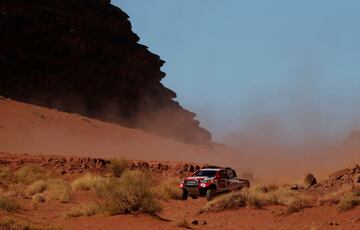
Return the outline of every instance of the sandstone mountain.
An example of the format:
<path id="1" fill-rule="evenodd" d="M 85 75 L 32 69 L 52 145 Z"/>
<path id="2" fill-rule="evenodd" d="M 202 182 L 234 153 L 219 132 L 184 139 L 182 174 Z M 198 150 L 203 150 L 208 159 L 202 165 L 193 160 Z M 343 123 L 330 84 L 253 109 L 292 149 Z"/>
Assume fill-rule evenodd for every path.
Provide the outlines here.
<path id="1" fill-rule="evenodd" d="M 159 56 L 152 53 L 145 46 L 138 43 L 139 38 L 131 29 L 128 15 L 118 8 L 112 5 L 109 0 L 1 0 L 0 8 L 0 95 L 21 101 L 80 114 L 107 121 L 115 122 L 129 127 L 140 128 L 161 135 L 174 138 L 181 141 L 202 144 L 210 143 L 211 139 L 210 133 L 199 126 L 199 121 L 195 120 L 195 114 L 182 108 L 174 99 L 176 94 L 161 84 L 161 79 L 165 77 L 165 73 L 160 70 L 164 62 Z"/>

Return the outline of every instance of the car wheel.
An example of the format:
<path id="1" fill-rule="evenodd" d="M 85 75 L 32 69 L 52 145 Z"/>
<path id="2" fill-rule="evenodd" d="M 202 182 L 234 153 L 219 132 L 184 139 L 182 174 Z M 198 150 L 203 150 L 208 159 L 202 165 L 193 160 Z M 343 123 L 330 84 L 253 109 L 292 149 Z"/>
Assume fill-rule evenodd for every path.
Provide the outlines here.
<path id="1" fill-rule="evenodd" d="M 187 190 L 185 189 L 183 189 L 182 200 L 187 200 L 189 195 Z"/>
<path id="2" fill-rule="evenodd" d="M 207 189 L 206 196 L 208 201 L 211 201 L 213 198 L 215 194 L 215 190 L 213 189 L 209 189 L 208 191 Z"/>

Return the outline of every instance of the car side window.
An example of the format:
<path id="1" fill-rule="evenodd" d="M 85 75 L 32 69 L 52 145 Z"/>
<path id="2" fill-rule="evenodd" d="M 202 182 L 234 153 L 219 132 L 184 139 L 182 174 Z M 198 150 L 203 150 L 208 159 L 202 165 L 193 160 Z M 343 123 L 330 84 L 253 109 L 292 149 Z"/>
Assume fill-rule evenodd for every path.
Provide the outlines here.
<path id="1" fill-rule="evenodd" d="M 223 170 L 221 170 L 220 173 L 221 178 L 228 178 L 228 177 L 225 171 Z"/>
<path id="2" fill-rule="evenodd" d="M 233 170 L 229 169 L 227 169 L 226 172 L 228 178 L 232 178 L 235 177 Z"/>

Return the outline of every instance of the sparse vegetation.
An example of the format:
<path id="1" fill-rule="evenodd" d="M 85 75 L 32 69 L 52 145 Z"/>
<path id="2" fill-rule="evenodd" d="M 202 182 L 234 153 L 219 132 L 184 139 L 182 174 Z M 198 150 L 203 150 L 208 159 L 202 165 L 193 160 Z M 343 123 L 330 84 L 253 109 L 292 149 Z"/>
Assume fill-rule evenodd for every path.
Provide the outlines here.
<path id="1" fill-rule="evenodd" d="M 91 216 L 95 215 L 100 212 L 100 208 L 98 204 L 89 204 L 91 205 L 77 207 L 65 213 L 65 218 L 72 218 L 84 216 Z"/>
<path id="2" fill-rule="evenodd" d="M 287 213 L 292 213 L 298 211 L 311 205 L 311 201 L 305 197 L 300 196 L 299 194 L 289 190 L 276 188 L 272 185 L 269 189 L 267 186 L 262 186 L 240 191 L 231 193 L 220 196 L 209 202 L 200 210 L 200 213 L 212 211 L 219 211 L 229 209 L 235 209 L 247 206 L 248 207 L 261 208 L 267 205 L 280 205 L 287 206 Z"/>
<path id="3" fill-rule="evenodd" d="M 312 206 L 310 200 L 304 197 L 298 196 L 294 197 L 293 196 L 287 204 L 286 203 L 287 207 L 287 214 L 292 214 L 290 213 L 298 212 L 306 208 L 308 208 Z"/>
<path id="4" fill-rule="evenodd" d="M 341 197 L 341 198 L 338 204 L 338 211 L 341 212 L 347 211 L 352 209 L 359 205 L 360 205 L 360 197 L 353 195 L 355 194 L 349 193 Z"/>
<path id="5" fill-rule="evenodd" d="M 52 179 L 47 181 L 48 187 L 47 192 L 45 193 L 48 198 L 58 200 L 62 202 L 69 202 L 70 198 L 71 200 L 72 191 L 71 187 L 67 181 L 60 179 Z"/>
<path id="6" fill-rule="evenodd" d="M 103 212 L 106 212 L 112 215 L 121 214 L 134 213 L 138 212 L 145 213 L 152 215 L 161 210 L 161 207 L 155 195 L 151 189 L 152 179 L 149 174 L 144 172 L 138 171 L 125 171 L 120 178 L 110 178 L 107 183 L 103 184 L 97 188 L 97 194 L 103 201 L 100 205 Z"/>
<path id="7" fill-rule="evenodd" d="M 106 183 L 107 178 L 106 178 L 99 176 L 90 174 L 86 174 L 86 175 L 79 177 L 76 179 L 71 183 L 71 188 L 72 186 L 73 190 L 89 190 L 94 189 L 104 183 Z"/>
<path id="8" fill-rule="evenodd" d="M 125 170 L 129 168 L 129 164 L 128 160 L 127 160 L 123 158 L 119 159 L 111 159 L 110 162 L 109 166 L 108 166 L 112 173 L 114 177 L 120 177 Z"/>
<path id="9" fill-rule="evenodd" d="M 173 177 L 175 178 L 170 178 L 164 181 L 161 181 L 154 189 L 155 194 L 157 198 L 165 200 L 176 199 L 182 199 L 182 191 L 179 187 L 179 185 L 181 181 L 177 178 Z"/>
<path id="10" fill-rule="evenodd" d="M 35 181 L 43 179 L 44 180 L 48 178 L 51 174 L 52 173 L 48 171 L 38 165 L 34 164 L 29 164 L 22 167 L 13 173 L 18 183 L 26 184 L 27 185 L 32 183 Z"/>
<path id="11" fill-rule="evenodd" d="M 41 179 L 41 180 L 36 181 L 31 184 L 27 187 L 25 191 L 27 195 L 35 195 L 43 192 L 43 196 L 49 198 L 47 199 L 52 199 L 59 200 L 62 202 L 67 202 L 70 200 L 72 191 L 71 187 L 67 181 L 60 179 L 49 179 L 45 180 Z"/>
<path id="12" fill-rule="evenodd" d="M 200 210 L 200 214 L 201 213 L 212 211 L 219 211 L 229 209 L 234 209 L 242 207 L 245 207 L 247 203 L 247 197 L 245 193 L 243 192 L 234 192 L 232 193 L 231 193 L 220 196 L 209 202 Z"/>
<path id="13" fill-rule="evenodd" d="M 20 210 L 21 206 L 14 200 L 4 197 L 0 197 L 0 210 L 2 210 L 8 212 L 16 212 Z"/>
<path id="14" fill-rule="evenodd" d="M 10 216 L 6 216 L 0 219 L 0 229 L 9 230 L 54 230 L 57 228 L 50 227 L 40 226 L 33 223 L 26 219 L 21 218 L 17 217 Z"/>
<path id="15" fill-rule="evenodd" d="M 0 187 L 5 189 L 9 188 L 9 185 L 15 182 L 15 178 L 9 167 L 4 166 L 0 166 Z"/>
<path id="16" fill-rule="evenodd" d="M 35 194 L 44 192 L 48 187 L 47 181 L 46 181 L 42 179 L 35 181 L 26 188 L 25 193 L 29 196 L 31 196 Z"/>

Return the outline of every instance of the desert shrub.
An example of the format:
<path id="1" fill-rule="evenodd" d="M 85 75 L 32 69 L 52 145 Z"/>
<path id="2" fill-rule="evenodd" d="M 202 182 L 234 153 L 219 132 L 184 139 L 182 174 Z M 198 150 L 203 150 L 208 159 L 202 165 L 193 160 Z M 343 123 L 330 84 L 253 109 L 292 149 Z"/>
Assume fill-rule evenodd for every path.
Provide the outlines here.
<path id="1" fill-rule="evenodd" d="M 43 192 L 43 196 L 48 198 L 49 199 L 58 200 L 62 202 L 68 202 L 71 198 L 72 191 L 71 187 L 68 182 L 62 179 L 58 179 L 54 178 L 56 179 L 49 179 L 45 180 L 41 179 L 37 181 L 35 181 L 26 188 L 25 191 L 27 195 L 35 195 Z"/>
<path id="2" fill-rule="evenodd" d="M 15 212 L 19 211 L 21 207 L 20 206 L 16 201 L 8 198 L 2 197 L 0 197 L 0 210 L 2 210 L 8 212 Z"/>
<path id="3" fill-rule="evenodd" d="M 160 182 L 154 189 L 155 194 L 157 198 L 165 200 L 176 199 L 182 199 L 182 191 L 179 187 L 179 185 L 181 181 L 177 178 L 170 178 L 168 179 Z"/>
<path id="4" fill-rule="evenodd" d="M 51 174 L 43 168 L 38 165 L 34 164 L 28 164 L 15 171 L 14 176 L 15 174 L 16 180 L 17 182 L 25 184 L 30 184 L 35 181 L 42 179 L 46 179 Z"/>
<path id="5" fill-rule="evenodd" d="M 28 186 L 25 191 L 26 194 L 30 196 L 34 195 L 35 194 L 44 192 L 47 188 L 48 186 L 47 181 L 46 181 L 42 179 L 35 181 Z"/>
<path id="6" fill-rule="evenodd" d="M 292 214 L 290 213 L 298 212 L 306 208 L 312 207 L 311 206 L 311 201 L 305 197 L 297 196 L 298 197 L 293 197 L 287 205 L 287 211 L 286 209 L 287 214 Z"/>
<path id="7" fill-rule="evenodd" d="M 14 176 L 9 167 L 5 166 L 0 166 L 0 183 L 3 183 L 14 182 L 15 180 Z"/>
<path id="8" fill-rule="evenodd" d="M 101 203 L 101 209 L 105 212 L 112 214 L 110 215 L 133 213 L 138 212 L 150 214 L 152 215 L 161 210 L 159 202 L 156 198 L 151 188 L 152 180 L 151 176 L 147 173 L 139 171 L 125 171 L 120 178 L 110 178 L 107 183 L 103 184 L 97 188 L 97 193 L 99 197 L 103 200 Z"/>
<path id="9" fill-rule="evenodd" d="M 338 211 L 341 212 L 347 211 L 352 209 L 357 206 L 360 205 L 360 197 L 354 195 L 350 193 L 346 194 L 345 194 L 340 200 L 338 204 Z"/>
<path id="10" fill-rule="evenodd" d="M 229 209 L 234 209 L 247 206 L 248 207 L 261 208 L 267 205 L 282 205 L 288 207 L 288 213 L 298 211 L 304 208 L 309 207 L 311 202 L 306 197 L 302 197 L 298 194 L 292 191 L 284 189 L 272 189 L 272 191 L 267 190 L 266 192 L 261 192 L 265 190 L 254 188 L 240 191 L 222 195 L 209 202 L 201 209 L 200 208 L 200 213 L 204 212 L 215 211 L 219 211 Z"/>
<path id="11" fill-rule="evenodd" d="M 112 173 L 114 177 L 120 177 L 125 170 L 129 168 L 129 161 L 123 158 L 121 159 L 112 159 L 110 160 L 110 164 L 108 166 Z"/>
<path id="12" fill-rule="evenodd" d="M 47 180 L 47 186 L 48 188 L 46 194 L 50 199 L 53 199 L 58 200 L 62 202 L 67 202 L 71 199 L 72 191 L 70 184 L 66 181 L 61 179 L 49 179 L 51 180 Z"/>
<path id="13" fill-rule="evenodd" d="M 106 182 L 106 178 L 90 174 L 86 174 L 86 175 L 80 177 L 76 179 L 71 183 L 71 188 L 72 186 L 73 190 L 87 190 L 94 189 L 101 184 Z"/>
<path id="14" fill-rule="evenodd" d="M 323 205 L 327 203 L 333 204 L 337 204 L 341 201 L 340 200 L 344 195 L 352 193 L 351 192 L 351 187 L 347 186 L 343 186 L 340 190 L 334 192 L 328 193 L 320 197 L 318 200 L 319 205 Z"/>
<path id="15" fill-rule="evenodd" d="M 9 230 L 55 230 L 57 229 L 52 227 L 46 226 L 40 226 L 33 223 L 26 219 L 17 217 L 10 216 L 6 216 L 0 219 L 0 229 Z"/>
<path id="16" fill-rule="evenodd" d="M 229 209 L 233 209 L 243 207 L 245 207 L 247 203 L 247 195 L 243 192 L 234 192 L 232 193 L 226 194 L 215 198 L 214 200 L 208 202 L 200 211 L 200 213 L 202 213 L 212 211 L 219 211 Z"/>
<path id="17" fill-rule="evenodd" d="M 65 218 L 72 218 L 84 216 L 91 216 L 95 215 L 100 212 L 100 210 L 99 205 L 95 204 L 91 204 L 91 205 L 77 207 L 65 213 Z"/>

